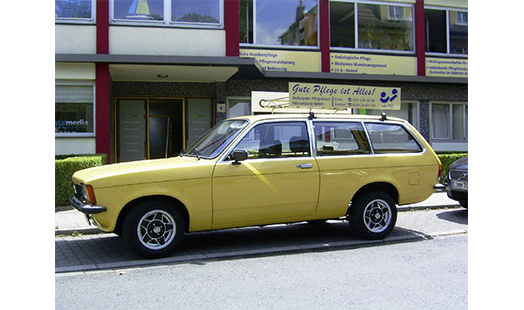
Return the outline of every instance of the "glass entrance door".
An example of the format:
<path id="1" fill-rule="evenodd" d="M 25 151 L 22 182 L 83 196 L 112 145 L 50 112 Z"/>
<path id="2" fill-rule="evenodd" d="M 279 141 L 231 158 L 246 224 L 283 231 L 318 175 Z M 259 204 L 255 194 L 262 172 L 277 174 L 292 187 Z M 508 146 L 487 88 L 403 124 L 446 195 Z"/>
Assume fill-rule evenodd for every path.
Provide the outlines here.
<path id="1" fill-rule="evenodd" d="M 177 156 L 184 147 L 183 142 L 184 133 L 183 130 L 183 99 L 162 99 L 158 100 L 149 100 L 149 157 L 151 159 L 172 157 Z"/>
<path id="2" fill-rule="evenodd" d="M 139 160 L 147 158 L 146 130 L 146 109 L 147 105 L 145 99 L 122 99 L 118 101 L 117 108 L 117 133 L 118 137 L 117 148 L 117 161 L 120 162 Z"/>
<path id="3" fill-rule="evenodd" d="M 117 161 L 122 162 L 147 159 L 163 158 L 177 156 L 184 147 L 185 132 L 184 119 L 184 99 L 180 98 L 173 99 L 117 99 L 117 141 L 116 146 Z"/>

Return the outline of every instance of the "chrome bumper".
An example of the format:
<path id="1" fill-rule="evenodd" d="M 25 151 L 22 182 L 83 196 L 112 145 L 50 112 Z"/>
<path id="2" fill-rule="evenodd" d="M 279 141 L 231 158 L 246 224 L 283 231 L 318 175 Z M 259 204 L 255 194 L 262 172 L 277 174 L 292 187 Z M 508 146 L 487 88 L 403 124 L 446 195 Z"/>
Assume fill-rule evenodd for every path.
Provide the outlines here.
<path id="1" fill-rule="evenodd" d="M 438 183 L 433 186 L 435 192 L 445 192 L 446 190 L 446 186 L 444 184 Z"/>
<path id="2" fill-rule="evenodd" d="M 79 211 L 85 214 L 97 214 L 103 212 L 104 212 L 108 209 L 104 208 L 106 207 L 87 204 L 83 202 L 79 199 L 73 194 L 71 194 L 69 198 L 69 201 L 72 206 Z"/>

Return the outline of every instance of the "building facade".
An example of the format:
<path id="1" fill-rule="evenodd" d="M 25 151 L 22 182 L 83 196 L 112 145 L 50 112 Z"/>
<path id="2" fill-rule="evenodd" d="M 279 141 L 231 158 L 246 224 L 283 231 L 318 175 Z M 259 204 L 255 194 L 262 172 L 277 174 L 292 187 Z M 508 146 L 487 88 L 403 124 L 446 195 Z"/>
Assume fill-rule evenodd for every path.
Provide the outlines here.
<path id="1" fill-rule="evenodd" d="M 175 156 L 217 122 L 227 117 L 264 112 L 256 104 L 252 104 L 252 91 L 286 93 L 290 82 L 401 88 L 401 109 L 385 111 L 389 115 L 399 116 L 410 121 L 438 151 L 468 151 L 468 0 L 405 0 L 383 1 L 358 0 L 55 0 L 55 154 L 107 153 L 111 162 Z M 359 108 L 349 112 L 364 114 L 381 114 L 382 110 Z"/>

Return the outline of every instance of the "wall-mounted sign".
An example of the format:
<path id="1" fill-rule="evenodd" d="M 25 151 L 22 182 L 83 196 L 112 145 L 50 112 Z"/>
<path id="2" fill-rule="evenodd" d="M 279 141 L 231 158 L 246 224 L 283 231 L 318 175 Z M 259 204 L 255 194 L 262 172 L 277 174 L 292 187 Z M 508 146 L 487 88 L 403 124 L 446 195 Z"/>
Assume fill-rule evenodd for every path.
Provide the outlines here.
<path id="1" fill-rule="evenodd" d="M 437 58 L 426 58 L 426 76 L 445 77 L 449 77 L 468 78 L 468 59 L 459 59 Z"/>
<path id="2" fill-rule="evenodd" d="M 266 50 L 244 49 L 240 49 L 240 57 L 249 58 L 255 58 L 266 71 L 283 71 L 306 72 L 320 72 L 321 60 L 320 52 L 279 50 Z"/>
<path id="3" fill-rule="evenodd" d="M 367 86 L 339 85 L 304 83 L 290 83 L 289 85 L 289 105 L 297 107 L 338 109 L 351 108 L 391 110 L 401 110 L 401 88 L 394 88 Z"/>
<path id="4" fill-rule="evenodd" d="M 362 54 L 330 53 L 330 68 L 331 73 L 360 74 L 367 74 L 406 75 L 413 76 L 417 74 L 417 68 L 416 57 L 404 56 L 390 56 L 382 55 Z"/>

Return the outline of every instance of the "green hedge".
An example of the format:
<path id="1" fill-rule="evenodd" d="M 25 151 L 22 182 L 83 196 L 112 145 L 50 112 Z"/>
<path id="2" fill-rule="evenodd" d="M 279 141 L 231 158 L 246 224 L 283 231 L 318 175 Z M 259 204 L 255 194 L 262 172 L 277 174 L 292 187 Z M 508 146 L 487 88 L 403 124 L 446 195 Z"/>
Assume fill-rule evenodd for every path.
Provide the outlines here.
<path id="1" fill-rule="evenodd" d="M 80 155 L 80 157 L 71 157 L 63 159 L 55 159 L 55 206 L 63 206 L 69 204 L 68 200 L 69 196 L 73 191 L 72 186 L 72 175 L 77 171 L 84 169 L 104 165 L 107 161 L 107 154 L 101 155 L 93 155 L 89 156 L 85 155 Z"/>
<path id="2" fill-rule="evenodd" d="M 449 170 L 449 166 L 457 160 L 463 157 L 468 156 L 468 153 L 437 153 L 437 155 L 442 163 L 442 167 L 441 178 L 440 182 L 443 183 L 447 175 Z"/>

